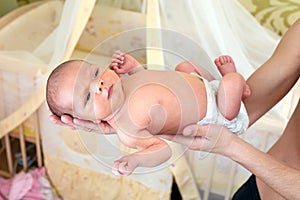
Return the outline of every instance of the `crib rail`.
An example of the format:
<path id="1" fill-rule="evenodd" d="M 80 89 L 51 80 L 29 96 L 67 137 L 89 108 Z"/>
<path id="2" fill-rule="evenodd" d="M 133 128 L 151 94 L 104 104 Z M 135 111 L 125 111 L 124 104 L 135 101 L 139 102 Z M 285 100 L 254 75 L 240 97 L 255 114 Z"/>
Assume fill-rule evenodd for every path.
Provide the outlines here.
<path id="1" fill-rule="evenodd" d="M 33 115 L 36 121 L 34 127 L 36 134 L 34 138 L 30 140 L 36 144 L 37 162 L 40 167 L 42 164 L 42 157 L 40 140 L 40 136 L 38 114 L 38 109 L 45 100 L 45 87 L 41 85 L 37 92 L 30 97 L 26 102 L 15 111 L 2 120 L 0 122 L 0 139 L 3 138 L 6 152 L 8 168 L 8 172 L 0 171 L 0 175 L 5 176 L 12 176 L 14 172 L 13 167 L 12 153 L 10 141 L 10 137 L 17 137 L 20 141 L 20 146 L 22 158 L 23 168 L 26 172 L 28 168 L 27 163 L 26 146 L 25 142 L 30 139 L 24 135 L 24 128 L 22 124 L 29 116 Z M 50 67 L 59 62 L 69 59 L 78 41 L 93 8 L 96 0 L 87 0 L 89 1 L 78 0 L 74 1 L 69 0 L 65 1 L 65 7 L 71 8 L 74 7 L 73 9 L 64 9 L 60 24 L 58 28 L 58 32 L 63 37 L 68 37 L 60 44 L 55 44 L 54 54 L 53 54 L 49 64 Z M 2 28 L 9 24 L 11 21 L 41 4 L 48 2 L 46 1 L 43 2 L 33 3 L 15 10 L 0 19 L 0 28 Z M 19 127 L 17 132 L 13 130 L 17 127 Z M 76 11 L 76 16 L 74 16 L 74 8 Z M 73 21 L 70 21 L 71 17 Z"/>
<path id="2" fill-rule="evenodd" d="M 0 176 L 7 177 L 12 177 L 16 172 L 15 168 L 13 167 L 16 165 L 16 161 L 13 160 L 13 157 L 11 143 L 11 138 L 18 138 L 20 147 L 22 163 L 22 169 L 23 171 L 27 171 L 29 166 L 28 165 L 28 161 L 29 159 L 26 150 L 26 142 L 34 143 L 35 147 L 37 167 L 42 167 L 43 164 L 42 159 L 42 150 L 41 145 L 40 130 L 38 117 L 38 113 L 37 111 L 32 114 L 34 118 L 34 129 L 35 133 L 36 133 L 34 137 L 26 136 L 24 133 L 24 128 L 23 124 L 18 125 L 18 129 L 11 131 L 5 135 L 4 136 L 4 146 L 6 153 L 6 155 L 8 171 L 2 170 L 0 170 Z"/>

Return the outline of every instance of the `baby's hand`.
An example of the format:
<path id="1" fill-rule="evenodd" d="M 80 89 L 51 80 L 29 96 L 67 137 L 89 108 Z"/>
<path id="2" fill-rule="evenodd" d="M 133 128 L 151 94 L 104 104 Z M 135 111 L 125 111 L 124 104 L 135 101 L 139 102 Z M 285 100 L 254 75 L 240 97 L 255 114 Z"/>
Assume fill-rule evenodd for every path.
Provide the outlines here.
<path id="1" fill-rule="evenodd" d="M 110 69 L 114 70 L 117 74 L 124 74 L 129 73 L 135 70 L 135 68 L 140 67 L 140 65 L 138 61 L 134 58 L 133 57 L 118 50 L 118 51 L 115 52 L 112 58 L 112 61 L 110 65 Z"/>
<path id="2" fill-rule="evenodd" d="M 129 176 L 135 169 L 138 165 L 138 163 L 133 153 L 129 155 L 125 156 L 118 160 L 114 161 L 114 165 L 112 171 L 112 173 L 118 176 Z"/>
<path id="3" fill-rule="evenodd" d="M 123 56 L 126 55 L 122 52 L 118 50 L 118 51 L 115 52 L 112 57 L 112 61 L 110 65 L 110 69 L 114 70 L 117 74 L 122 74 L 126 73 L 122 67 L 124 62 L 125 57 Z"/>

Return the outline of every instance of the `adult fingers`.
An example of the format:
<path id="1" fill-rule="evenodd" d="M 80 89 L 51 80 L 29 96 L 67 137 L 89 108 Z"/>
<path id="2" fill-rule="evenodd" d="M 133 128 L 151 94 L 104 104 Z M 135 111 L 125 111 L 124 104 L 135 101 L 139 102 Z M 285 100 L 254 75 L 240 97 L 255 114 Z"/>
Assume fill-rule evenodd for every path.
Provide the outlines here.
<path id="1" fill-rule="evenodd" d="M 53 114 L 52 113 L 49 117 L 50 120 L 56 124 L 61 125 L 63 125 L 63 123 L 60 118 Z"/>
<path id="2" fill-rule="evenodd" d="M 71 116 L 66 115 L 62 115 L 61 118 L 60 118 L 63 123 L 71 126 L 74 126 L 73 119 Z"/>
<path id="3" fill-rule="evenodd" d="M 197 136 L 206 137 L 207 134 L 210 128 L 210 125 L 205 125 L 205 126 L 193 124 L 194 125 L 190 125 L 184 128 L 183 133 L 184 136 Z"/>
<path id="4" fill-rule="evenodd" d="M 180 135 L 161 135 L 159 136 L 170 141 L 178 143 L 183 145 L 187 147 L 192 150 L 199 150 L 201 149 L 203 144 L 206 139 L 203 137 L 198 137 L 190 136 L 192 137 Z"/>
<path id="5" fill-rule="evenodd" d="M 74 129 L 74 126 L 72 122 L 69 122 L 69 120 L 65 120 L 65 118 L 62 122 L 62 119 L 57 116 L 53 114 L 49 116 L 49 119 L 54 123 L 61 126 L 65 126 L 69 128 Z"/>
<path id="6" fill-rule="evenodd" d="M 80 129 L 85 131 L 98 133 L 103 134 L 114 134 L 116 133 L 115 129 L 114 129 L 107 123 L 95 123 L 91 121 L 74 118 L 73 122 L 76 129 Z"/>
<path id="7" fill-rule="evenodd" d="M 85 120 L 74 118 L 73 121 L 74 124 L 77 129 L 80 129 L 91 132 L 92 131 L 97 130 L 97 125 L 91 121 Z"/>

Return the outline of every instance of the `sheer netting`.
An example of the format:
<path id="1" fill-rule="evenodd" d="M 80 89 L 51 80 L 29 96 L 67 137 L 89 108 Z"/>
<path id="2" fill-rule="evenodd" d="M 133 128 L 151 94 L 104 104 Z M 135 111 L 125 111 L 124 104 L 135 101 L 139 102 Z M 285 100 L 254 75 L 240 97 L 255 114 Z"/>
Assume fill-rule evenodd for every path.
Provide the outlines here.
<path id="1" fill-rule="evenodd" d="M 189 196 L 189 190 L 194 189 L 196 183 L 199 191 L 210 188 L 213 193 L 230 195 L 234 189 L 238 187 L 249 173 L 228 160 L 208 154 L 188 151 L 174 147 L 173 152 L 176 157 L 171 165 L 158 166 L 149 172 L 142 169 L 128 178 L 121 177 L 114 177 L 111 172 L 112 162 L 126 152 L 131 151 L 121 145 L 116 135 L 106 136 L 63 128 L 50 122 L 48 109 L 44 101 L 44 84 L 53 67 L 65 60 L 70 58 L 76 44 L 78 49 L 73 55 L 81 55 L 83 49 L 94 41 L 97 37 L 101 37 L 101 42 L 109 36 L 113 38 L 112 43 L 108 41 L 102 43 L 107 51 L 111 53 L 118 48 L 123 49 L 122 44 L 128 45 L 124 50 L 140 52 L 145 61 L 145 49 L 152 48 L 162 53 L 164 62 L 163 69 L 172 69 L 181 61 L 188 60 L 209 70 L 217 78 L 221 77 L 213 63 L 214 59 L 222 54 L 232 55 L 238 71 L 246 78 L 270 57 L 278 42 L 280 37 L 262 27 L 248 11 L 235 0 L 159 0 L 160 13 L 159 17 L 160 29 L 146 30 L 146 13 L 120 13 L 105 7 L 91 15 L 95 1 L 76 0 L 48 1 L 44 4 L 38 3 L 31 7 L 27 7 L 29 12 L 21 11 L 17 19 L 9 24 L 2 22 L 0 33 L 0 58 L 1 82 L 0 93 L 1 97 L 0 110 L 1 129 L 7 127 L 14 127 L 24 119 L 24 115 L 30 114 L 42 104 L 39 111 L 45 161 L 48 172 L 59 192 L 69 198 L 91 199 L 97 197 L 101 199 L 115 199 L 123 196 L 132 197 L 136 199 L 169 199 L 170 192 L 174 175 L 183 197 L 198 197 L 198 192 Z M 242 136 L 253 144 L 260 146 L 264 149 L 271 145 L 278 137 L 289 115 L 289 109 L 281 103 L 271 111 Z M 107 54 L 95 54 L 91 53 L 80 58 L 87 58 L 104 65 L 108 65 L 111 59 Z M 15 117 L 22 120 L 6 120 L 7 116 L 26 104 L 29 98 L 37 99 L 28 106 L 35 109 L 21 110 Z M 111 34 L 111 30 L 122 32 L 133 31 L 130 38 L 118 41 L 118 36 Z M 151 47 L 151 43 L 146 43 L 146 37 L 150 37 L 158 33 L 160 39 L 156 45 Z M 239 174 L 232 180 L 227 176 L 231 173 Z M 292 100 L 289 94 L 283 101 L 288 103 Z M 142 29 L 137 30 L 135 20 L 144 22 L 137 25 Z M 78 38 L 82 32 L 90 36 Z M 178 158 L 184 154 L 187 162 Z M 232 188 L 228 189 L 228 181 L 232 182 Z M 89 50 L 97 52 L 96 45 Z M 122 20 L 127 21 L 123 27 Z M 260 132 L 260 134 L 250 134 L 254 132 Z M 19 37 L 21 32 L 24 38 Z M 264 137 L 263 143 L 259 140 Z M 204 199 L 208 198 L 205 192 Z M 117 27 L 120 23 L 122 28 Z"/>
<path id="2" fill-rule="evenodd" d="M 235 0 L 215 0 L 211 1 L 199 0 L 179 0 L 175 3 L 172 1 L 160 1 L 161 23 L 163 28 L 176 31 L 190 39 L 180 40 L 167 36 L 162 38 L 162 49 L 171 49 L 174 53 L 164 53 L 164 59 L 167 66 L 174 66 L 183 59 L 191 60 L 197 64 L 203 66 L 211 72 L 217 78 L 221 77 L 213 63 L 213 60 L 220 55 L 231 55 L 235 62 L 238 72 L 242 74 L 246 79 L 260 66 L 269 58 L 274 51 L 280 39 L 278 35 L 261 26 L 249 12 Z M 205 153 L 187 151 L 186 155 L 199 189 L 204 191 L 204 199 L 208 198 L 210 191 L 228 198 L 249 175 L 248 171 L 225 158 Z M 242 136 L 243 138 L 261 150 L 265 151 L 278 139 L 287 120 L 290 114 L 290 106 L 292 102 L 293 89 L 282 101 L 263 117 Z"/>
<path id="3" fill-rule="evenodd" d="M 120 29 L 125 32 L 114 36 L 114 40 L 105 40 L 100 46 L 94 47 L 100 52 L 104 49 L 111 53 L 118 48 L 131 52 L 138 49 L 151 48 L 151 43 L 146 46 L 145 37 L 153 37 L 159 32 L 162 46 L 156 43 L 153 48 L 163 52 L 164 66 L 171 69 L 182 60 L 189 60 L 208 69 L 216 78 L 220 77 L 213 63 L 213 59 L 221 54 L 228 54 L 234 58 L 238 71 L 246 78 L 272 54 L 280 38 L 264 28 L 236 1 L 231 0 L 223 1 L 219 0 L 213 1 L 189 1 L 179 0 L 175 2 L 170 0 L 159 1 L 160 11 L 161 29 L 144 30 L 128 29 Z M 49 159 L 58 163 L 60 159 L 70 170 L 74 166 L 82 170 L 87 169 L 109 178 L 111 184 L 115 179 L 119 185 L 120 179 L 111 175 L 111 167 L 114 160 L 130 150 L 121 145 L 116 136 L 106 136 L 78 131 L 74 133 L 69 130 L 63 130 L 59 127 L 54 127 L 50 131 L 44 130 L 44 150 Z M 202 163 L 203 159 L 198 159 L 204 157 L 210 159 L 210 155 L 198 153 L 186 152 L 186 158 L 189 162 L 189 166 L 185 165 L 184 161 L 176 162 L 176 160 L 186 149 L 181 150 L 174 146 L 173 152 L 175 157 L 172 161 L 171 171 L 178 171 L 174 175 L 183 193 L 188 193 L 188 187 L 183 184 L 189 181 L 194 188 L 192 179 L 196 181 L 199 189 L 203 189 L 203 185 L 208 184 L 207 168 L 212 168 L 210 163 Z M 122 179 L 130 185 L 139 183 L 152 191 L 155 195 L 159 194 L 165 198 L 166 192 L 170 189 L 173 176 L 166 164 L 150 170 L 139 168 L 132 176 Z M 212 187 L 224 193 L 224 187 L 217 187 L 227 185 L 226 178 L 222 178 L 218 182 L 218 177 L 227 175 L 219 173 L 212 182 Z M 284 121 L 284 116 L 275 110 L 271 116 L 273 120 Z M 97 32 L 92 32 L 92 25 L 96 30 L 96 25 L 91 22 L 85 27 L 93 37 L 97 36 Z M 108 24 L 110 28 L 114 27 L 116 20 L 110 19 Z M 244 176 L 240 175 L 234 185 L 236 188 Z M 53 126 L 48 119 L 48 115 L 45 115 L 44 123 Z M 120 17 L 129 18 L 131 14 L 121 15 L 113 14 Z M 225 163 L 222 168 L 218 170 L 226 170 L 229 165 Z M 257 132 L 264 129 L 252 129 Z M 127 190 L 133 190 L 126 185 Z M 103 54 L 109 58 L 109 54 Z M 103 62 L 98 59 L 97 63 Z M 61 176 L 57 181 L 62 180 Z M 91 18 L 96 21 L 96 17 Z M 187 172 L 192 171 L 192 175 Z M 72 180 L 77 176 L 72 176 Z M 223 162 L 219 160 L 215 162 Z"/>

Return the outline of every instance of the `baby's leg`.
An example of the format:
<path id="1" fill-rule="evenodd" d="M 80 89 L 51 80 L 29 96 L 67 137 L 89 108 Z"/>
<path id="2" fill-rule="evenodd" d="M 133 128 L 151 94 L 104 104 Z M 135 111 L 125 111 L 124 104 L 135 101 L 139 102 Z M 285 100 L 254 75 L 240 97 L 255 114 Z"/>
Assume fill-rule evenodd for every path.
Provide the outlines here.
<path id="1" fill-rule="evenodd" d="M 178 64 L 175 68 L 176 71 L 184 72 L 189 74 L 193 72 L 201 76 L 210 81 L 215 79 L 214 78 L 210 73 L 210 72 L 203 67 L 198 65 L 196 65 L 190 62 L 185 61 Z"/>
<path id="2" fill-rule="evenodd" d="M 224 76 L 229 73 L 234 73 L 236 72 L 236 68 L 233 60 L 230 56 L 226 55 L 222 56 L 221 56 L 217 58 L 216 58 L 214 62 L 222 76 Z M 245 83 L 244 88 L 242 98 L 243 99 L 247 98 L 251 93 L 249 86 L 246 84 Z"/>
<path id="3" fill-rule="evenodd" d="M 240 109 L 242 99 L 243 99 L 246 92 L 244 91 L 248 91 L 250 96 L 250 91 L 248 86 L 247 85 L 245 80 L 240 74 L 236 73 L 229 73 L 222 77 L 222 78 L 219 85 L 217 97 L 217 101 L 218 107 L 220 111 L 226 119 L 231 120 L 235 118 L 238 114 Z"/>

